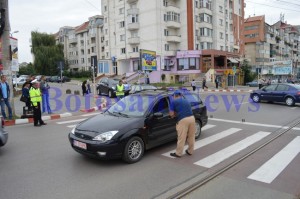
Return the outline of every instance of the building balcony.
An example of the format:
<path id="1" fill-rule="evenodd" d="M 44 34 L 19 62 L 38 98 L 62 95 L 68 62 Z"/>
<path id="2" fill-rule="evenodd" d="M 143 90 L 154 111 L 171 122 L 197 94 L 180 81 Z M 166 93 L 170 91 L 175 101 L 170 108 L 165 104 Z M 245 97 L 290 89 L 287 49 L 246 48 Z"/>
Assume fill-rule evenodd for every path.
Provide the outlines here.
<path id="1" fill-rule="evenodd" d="M 171 12 L 180 13 L 180 8 L 173 5 L 168 5 L 166 9 L 167 12 Z"/>
<path id="2" fill-rule="evenodd" d="M 140 57 L 140 53 L 138 52 L 130 52 L 129 55 L 130 58 L 139 58 Z"/>
<path id="3" fill-rule="evenodd" d="M 181 37 L 179 36 L 174 35 L 170 35 L 166 37 L 166 41 L 169 42 L 180 43 L 181 41 Z"/>
<path id="4" fill-rule="evenodd" d="M 134 15 L 139 14 L 139 9 L 137 8 L 131 8 L 133 9 L 128 9 L 127 12 L 128 15 Z"/>
<path id="5" fill-rule="evenodd" d="M 129 31 L 130 30 L 136 30 L 140 28 L 140 26 L 138 22 L 136 23 L 129 23 L 127 27 Z"/>
<path id="6" fill-rule="evenodd" d="M 128 43 L 131 45 L 135 45 L 140 43 L 140 37 L 133 37 L 128 39 Z"/>
<path id="7" fill-rule="evenodd" d="M 78 43 L 77 38 L 71 38 L 73 39 L 69 39 L 69 43 L 77 43 L 77 41 Z"/>
<path id="8" fill-rule="evenodd" d="M 133 3 L 139 1 L 137 0 L 127 0 L 128 3 Z"/>
<path id="9" fill-rule="evenodd" d="M 164 54 L 164 56 L 176 56 L 176 51 L 174 50 L 168 50 L 170 51 L 165 51 Z"/>
<path id="10" fill-rule="evenodd" d="M 166 25 L 168 28 L 179 29 L 181 27 L 181 23 L 176 21 L 168 21 L 167 20 Z"/>

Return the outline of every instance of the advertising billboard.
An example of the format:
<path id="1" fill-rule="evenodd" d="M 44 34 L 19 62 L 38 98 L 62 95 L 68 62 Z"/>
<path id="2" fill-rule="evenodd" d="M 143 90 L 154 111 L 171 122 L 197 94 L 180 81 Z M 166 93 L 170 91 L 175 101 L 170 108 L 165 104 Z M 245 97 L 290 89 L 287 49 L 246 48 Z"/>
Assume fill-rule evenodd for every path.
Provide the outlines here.
<path id="1" fill-rule="evenodd" d="M 18 40 L 15 38 L 10 37 L 11 53 L 12 58 L 11 63 L 11 71 L 19 71 L 18 55 Z"/>
<path id="2" fill-rule="evenodd" d="M 144 71 L 155 71 L 157 70 L 157 66 L 156 53 L 155 51 L 146 50 L 142 50 L 141 48 L 140 52 L 140 56 L 142 69 Z"/>

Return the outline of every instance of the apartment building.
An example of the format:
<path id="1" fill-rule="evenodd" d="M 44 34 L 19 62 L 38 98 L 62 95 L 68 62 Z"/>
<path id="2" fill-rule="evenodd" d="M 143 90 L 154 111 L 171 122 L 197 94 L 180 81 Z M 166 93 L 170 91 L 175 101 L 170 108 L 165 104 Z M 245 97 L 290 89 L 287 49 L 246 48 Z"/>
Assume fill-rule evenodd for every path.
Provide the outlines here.
<path id="1" fill-rule="evenodd" d="M 274 24 L 270 25 L 265 22 L 265 16 L 257 16 L 253 17 L 250 17 L 245 20 L 244 34 L 245 38 L 245 54 L 247 59 L 251 61 L 248 63 L 252 66 L 252 70 L 260 74 L 266 78 L 276 79 L 280 78 L 285 79 L 290 75 L 296 76 L 298 72 L 297 70 L 298 63 L 299 41 L 299 32 L 297 28 L 282 21 L 281 20 Z"/>
<path id="2" fill-rule="evenodd" d="M 57 42 L 63 44 L 64 48 L 64 58 L 68 61 L 70 70 L 72 71 L 89 70 L 92 66 L 97 67 L 98 65 L 98 60 L 103 58 L 102 55 L 102 48 L 103 42 L 101 42 L 102 35 L 103 31 L 102 26 L 103 28 L 103 16 L 99 15 L 91 17 L 85 22 L 78 26 L 74 27 L 67 26 L 61 27 L 57 35 Z"/>
<path id="3" fill-rule="evenodd" d="M 138 71 L 143 71 L 140 61 L 140 50 L 144 49 L 156 52 L 157 65 L 156 70 L 148 71 L 151 82 L 160 82 L 163 73 L 167 82 L 172 82 L 189 81 L 194 78 L 199 78 L 205 75 L 209 81 L 213 81 L 216 76 L 227 77 L 234 74 L 232 67 L 238 66 L 241 57 L 244 53 L 243 31 L 244 21 L 244 0 L 150 0 L 102 0 L 102 13 L 104 17 L 103 34 L 103 47 L 104 55 L 99 61 L 99 63 L 106 63 L 106 70 L 108 74 L 114 73 L 120 75 L 126 75 L 129 79 L 138 74 Z M 113 60 L 111 65 L 108 60 Z"/>

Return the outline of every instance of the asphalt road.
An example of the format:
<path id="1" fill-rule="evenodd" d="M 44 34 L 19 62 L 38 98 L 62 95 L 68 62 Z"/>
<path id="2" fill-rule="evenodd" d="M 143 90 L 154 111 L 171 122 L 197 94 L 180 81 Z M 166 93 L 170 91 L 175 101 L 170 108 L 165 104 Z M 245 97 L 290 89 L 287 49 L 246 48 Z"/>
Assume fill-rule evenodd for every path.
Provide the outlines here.
<path id="1" fill-rule="evenodd" d="M 120 160 L 106 161 L 101 161 L 88 158 L 76 153 L 70 146 L 67 136 L 73 126 L 79 121 L 92 116 L 96 113 L 77 115 L 73 117 L 49 121 L 47 126 L 35 128 L 32 124 L 7 127 L 9 134 L 9 143 L 0 149 L 0 199 L 51 199 L 70 198 L 75 199 L 83 198 L 87 199 L 99 198 L 103 199 L 110 198 L 134 199 L 165 198 L 195 180 L 233 161 L 239 154 L 251 149 L 283 126 L 287 126 L 292 121 L 299 118 L 299 112 L 300 106 L 290 107 L 284 105 L 267 103 L 253 104 L 248 101 L 249 93 L 206 93 L 201 95 L 208 106 L 210 119 L 208 125 L 204 128 L 193 156 L 184 156 L 179 159 L 169 157 L 170 151 L 174 150 L 176 146 L 175 142 L 168 144 L 146 152 L 144 158 L 136 164 L 126 164 Z M 262 182 L 266 179 L 252 179 L 248 177 L 279 153 L 295 139 L 300 137 L 300 126 L 299 126 L 263 149 L 234 167 L 200 189 L 192 193 L 186 198 L 234 198 L 284 198 L 294 199 L 300 188 L 300 153 L 296 154 L 287 164 L 270 182 Z M 236 144 L 246 147 L 234 153 Z M 276 171 L 274 164 L 269 164 L 267 169 Z M 250 138 L 259 135 L 256 141 Z M 289 152 L 285 154 L 290 158 Z M 218 152 L 223 155 L 218 157 Z"/>

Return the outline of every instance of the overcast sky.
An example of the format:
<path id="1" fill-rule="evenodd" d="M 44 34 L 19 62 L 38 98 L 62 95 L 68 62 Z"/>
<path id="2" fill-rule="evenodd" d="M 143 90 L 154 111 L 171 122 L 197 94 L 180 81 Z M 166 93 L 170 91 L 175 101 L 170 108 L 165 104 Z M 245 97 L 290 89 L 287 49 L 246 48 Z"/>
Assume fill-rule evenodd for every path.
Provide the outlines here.
<path id="1" fill-rule="evenodd" d="M 101 0 L 61 0 L 57 1 L 53 0 L 9 0 L 9 9 L 11 32 L 16 31 L 20 32 L 12 35 L 18 39 L 19 51 L 19 62 L 32 62 L 32 57 L 30 51 L 30 43 L 31 31 L 36 31 L 48 33 L 54 33 L 58 32 L 59 28 L 65 26 L 77 26 L 88 20 L 88 17 L 101 14 Z M 285 19 L 289 24 L 300 25 L 300 1 L 296 0 L 246 0 L 245 17 L 246 18 L 250 15 L 266 15 L 266 22 L 271 24 L 277 22 L 280 17 L 280 13 L 285 13 Z"/>

